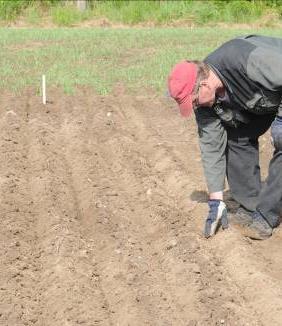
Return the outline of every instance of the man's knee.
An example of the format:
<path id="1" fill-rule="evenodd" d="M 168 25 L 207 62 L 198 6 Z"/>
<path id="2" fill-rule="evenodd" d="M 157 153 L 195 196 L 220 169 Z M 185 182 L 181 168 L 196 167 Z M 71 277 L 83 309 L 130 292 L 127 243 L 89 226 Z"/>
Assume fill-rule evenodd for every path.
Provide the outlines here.
<path id="1" fill-rule="evenodd" d="M 276 117 L 271 126 L 271 135 L 273 144 L 276 150 L 281 151 L 282 151 L 282 117 Z"/>

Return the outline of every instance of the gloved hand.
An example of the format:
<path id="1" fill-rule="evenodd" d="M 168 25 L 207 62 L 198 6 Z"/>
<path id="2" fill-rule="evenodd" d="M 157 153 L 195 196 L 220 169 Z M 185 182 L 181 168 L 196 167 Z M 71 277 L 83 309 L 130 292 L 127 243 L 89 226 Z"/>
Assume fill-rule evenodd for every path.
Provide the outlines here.
<path id="1" fill-rule="evenodd" d="M 271 129 L 271 133 L 272 143 L 276 150 L 282 150 L 282 116 L 277 116 L 273 122 L 272 121 Z"/>
<path id="2" fill-rule="evenodd" d="M 215 200 L 210 200 L 208 201 L 209 209 L 209 213 L 205 223 L 204 234 L 205 237 L 208 238 L 214 235 L 216 232 L 219 226 L 221 225 L 223 229 L 229 228 L 228 227 L 227 211 L 225 203 L 223 201 L 214 199 Z"/>

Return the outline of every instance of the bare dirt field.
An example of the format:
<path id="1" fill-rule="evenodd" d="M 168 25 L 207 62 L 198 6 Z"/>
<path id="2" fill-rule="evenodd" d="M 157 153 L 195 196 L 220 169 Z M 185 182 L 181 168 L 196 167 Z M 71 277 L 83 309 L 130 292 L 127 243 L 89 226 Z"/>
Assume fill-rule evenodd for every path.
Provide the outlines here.
<path id="1" fill-rule="evenodd" d="M 140 326 L 145 325 L 159 326 L 260 325 L 282 325 L 282 233 L 279 227 L 270 240 L 257 242 L 245 239 L 237 229 L 220 230 L 215 238 L 207 240 L 202 237 L 203 221 L 207 213 L 205 182 L 202 173 L 195 121 L 181 119 L 174 104 L 158 94 L 146 94 L 140 91 L 140 96 L 130 96 L 119 86 L 110 96 L 96 96 L 90 89 L 80 89 L 71 97 L 56 89 L 48 93 L 50 102 L 44 107 L 34 90 L 27 90 L 19 97 L 2 94 L 0 100 L 0 161 L 1 202 L 0 255 L 1 260 L 0 279 L 0 325 L 18 326 L 22 325 L 53 326 L 84 325 Z M 262 140 L 262 164 L 265 172 L 272 149 L 267 135 Z M 231 211 L 237 206 L 229 198 L 227 202 Z"/>

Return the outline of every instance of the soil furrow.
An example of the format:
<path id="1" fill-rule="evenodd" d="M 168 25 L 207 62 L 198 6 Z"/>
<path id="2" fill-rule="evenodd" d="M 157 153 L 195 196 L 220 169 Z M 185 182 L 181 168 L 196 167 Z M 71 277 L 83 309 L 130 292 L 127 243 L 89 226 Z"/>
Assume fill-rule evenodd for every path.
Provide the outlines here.
<path id="1" fill-rule="evenodd" d="M 168 200 L 168 196 L 162 194 L 160 202 L 162 203 L 162 217 L 166 223 L 172 222 L 173 224 L 164 238 L 174 237 L 174 244 L 182 236 L 186 237 L 188 241 L 177 246 L 176 255 L 167 260 L 172 262 L 172 266 L 177 266 L 183 272 L 180 273 L 183 283 L 189 279 L 195 270 L 198 272 L 198 281 L 199 285 L 196 292 L 199 301 L 198 310 L 201 311 L 201 324 L 209 325 L 212 323 L 219 323 L 222 319 L 225 323 L 239 325 L 247 315 L 249 322 L 255 325 L 259 324 L 254 313 L 251 317 L 248 312 L 241 306 L 239 311 L 234 303 L 242 302 L 246 305 L 243 295 L 235 284 L 225 282 L 226 273 L 221 266 L 220 259 L 215 252 L 205 250 L 206 245 L 197 234 L 197 230 L 189 222 L 191 219 L 191 212 L 187 212 L 188 199 L 186 202 L 186 210 L 180 209 L 176 199 L 174 203 Z M 159 178 L 158 182 L 163 184 L 163 188 L 167 188 L 167 193 L 172 194 L 168 191 L 172 188 L 177 197 L 185 187 L 188 196 L 190 189 L 184 182 L 172 182 L 173 178 L 181 180 L 187 178 L 185 174 L 185 167 L 189 172 L 189 168 L 183 159 L 179 154 L 172 146 L 168 147 L 163 146 L 158 150 L 162 152 L 155 164 L 150 166 L 150 172 L 157 174 Z M 136 121 L 135 126 L 135 135 L 139 132 L 139 139 L 146 140 L 151 138 L 152 131 L 151 120 L 143 117 L 140 110 L 136 110 L 134 106 L 128 99 L 126 109 L 130 117 L 129 121 Z M 185 264 L 181 267 L 181 261 L 178 256 L 188 251 L 191 241 L 193 241 L 198 250 L 185 259 L 186 267 L 185 271 Z M 146 148 L 142 153 L 146 160 L 152 162 L 152 152 L 156 156 L 157 149 L 154 153 L 155 145 L 153 142 L 148 143 Z M 161 159 L 165 164 L 162 171 L 159 168 Z M 195 142 L 191 142 L 192 150 L 197 151 Z M 189 271 L 189 262 L 193 266 Z M 230 292 L 237 295 L 230 296 Z"/>
<path id="2" fill-rule="evenodd" d="M 72 180 L 71 173 L 64 155 L 64 146 L 61 142 L 62 138 L 60 133 L 61 119 L 55 112 L 42 114 L 42 112 L 30 112 L 29 127 L 30 150 L 29 159 L 31 178 L 30 183 L 31 193 L 38 216 L 37 231 L 40 236 L 42 251 L 40 257 L 43 272 L 39 283 L 40 293 L 41 314 L 38 325 L 76 325 L 80 324 L 87 325 L 111 325 L 110 314 L 95 271 L 95 261 L 92 254 L 96 249 L 93 242 L 86 241 L 80 231 L 80 220 L 81 214 Z"/>
<path id="3" fill-rule="evenodd" d="M 0 189 L 1 197 L 1 244 L 0 255 L 1 259 L 0 286 L 0 321 L 1 325 L 30 325 L 36 323 L 40 314 L 38 307 L 38 297 L 40 292 L 37 286 L 40 278 L 41 266 L 38 258 L 40 254 L 40 250 L 36 228 L 36 213 L 30 191 L 29 185 L 28 164 L 29 140 L 26 132 L 27 130 L 25 120 L 17 102 L 13 101 L 7 105 L 6 110 L 2 111 L 0 123 L 0 128 L 1 132 L 0 143 L 1 152 L 0 156 L 1 176 L 1 185 Z M 34 289 L 38 290 L 34 294 Z"/>
<path id="4" fill-rule="evenodd" d="M 282 300 L 281 276 L 282 262 L 279 252 L 282 233 L 279 227 L 270 240 L 260 243 L 247 240 L 234 228 L 224 231 L 220 230 L 214 238 L 207 240 L 202 237 L 202 229 L 207 210 L 207 195 L 200 161 L 195 120 L 181 120 L 169 101 L 149 93 L 145 96 L 129 96 L 121 86 L 106 96 L 98 96 L 88 89 L 80 89 L 71 97 L 56 89 L 48 90 L 50 101 L 45 107 L 30 90 L 16 99 L 7 94 L 0 101 L 0 147 L 1 239 L 0 256 L 2 268 L 0 272 L 0 325 L 113 325 L 208 326 L 213 325 L 246 326 L 280 325 Z M 263 171 L 271 153 L 264 138 L 262 155 Z M 227 191 L 226 198 L 230 213 L 236 208 Z"/>
<path id="5" fill-rule="evenodd" d="M 154 143 L 147 144 L 147 150 L 144 154 L 139 146 L 137 134 L 142 134 L 143 139 L 149 138 L 150 132 L 145 127 L 140 131 L 137 125 L 133 127 L 135 131 L 135 145 L 125 139 L 121 146 L 114 136 L 107 140 L 107 130 L 102 129 L 108 126 L 120 135 L 119 127 L 131 130 L 124 120 L 122 125 L 115 121 L 108 125 L 107 112 L 103 111 L 97 125 L 92 125 L 92 144 L 84 147 L 82 142 L 75 145 L 75 139 L 82 139 L 82 132 L 91 128 L 86 126 L 76 127 L 75 122 L 64 129 L 71 131 L 65 139 L 71 139 L 72 149 L 70 147 L 69 158 L 74 157 L 73 153 L 78 153 L 75 164 L 76 168 L 84 165 L 77 177 L 77 188 L 81 187 L 81 196 L 84 200 L 90 192 L 90 187 L 85 186 L 87 179 L 96 181 L 92 196 L 96 199 L 96 207 L 91 206 L 91 197 L 88 202 L 90 214 L 98 210 L 101 215 L 101 224 L 106 224 L 105 228 L 99 227 L 99 234 L 103 244 L 112 242 L 111 237 L 118 243 L 117 253 L 134 257 L 131 261 L 135 264 L 134 287 L 139 294 L 137 301 L 143 300 L 143 306 L 151 319 L 149 323 L 153 324 L 157 321 L 151 318 L 158 312 L 158 322 L 172 324 L 185 324 L 186 306 L 193 306 L 193 298 L 204 297 L 200 289 L 203 284 L 207 284 L 207 276 L 204 272 L 197 274 L 199 268 L 197 256 L 190 255 L 189 260 L 184 262 L 178 259 L 177 255 L 172 254 L 178 234 L 172 236 L 171 231 L 165 224 L 170 221 L 169 215 L 172 222 L 178 219 L 185 222 L 185 217 L 176 210 L 168 195 L 160 197 L 163 208 L 155 207 L 154 200 L 149 200 L 145 185 L 148 171 L 147 167 L 138 160 L 138 153 L 141 152 L 146 161 L 151 161 L 150 155 L 155 151 Z M 107 289 L 116 286 L 106 279 L 115 278 L 113 267 L 118 270 L 129 270 L 128 266 L 124 266 L 110 253 L 115 249 L 108 246 L 103 250 L 108 257 L 109 261 L 100 263 L 101 269 L 107 271 L 106 277 L 102 278 L 102 282 Z M 205 307 L 210 304 L 212 297 L 211 294 L 209 302 L 202 300 L 203 307 L 199 306 L 198 311 L 204 311 L 208 316 L 205 321 L 207 325 L 212 320 L 219 320 L 222 309 L 211 318 L 210 314 L 214 312 L 215 308 L 205 312 Z M 130 292 L 124 284 L 124 289 L 115 292 L 120 299 L 120 305 L 125 306 L 125 301 L 121 300 L 123 291 Z M 91 147 L 95 148 L 95 155 L 92 154 L 95 170 L 91 169 L 91 161 L 87 157 L 91 151 Z M 127 203 L 126 207 L 122 207 L 120 215 L 120 207 L 115 208 L 119 203 L 119 195 Z M 166 154 L 169 160 L 169 164 L 173 166 L 173 157 L 168 150 Z M 151 294 L 149 285 L 146 291 L 146 284 L 155 284 L 155 290 Z M 97 221 L 88 222 L 94 233 Z M 194 306 L 195 315 L 191 317 L 192 321 L 200 318 Z M 165 187 L 160 175 L 155 179 Z M 90 163 L 89 169 L 85 169 L 85 161 Z M 152 225 L 152 216 L 159 223 Z M 134 108 L 129 106 L 130 113 L 134 112 Z M 129 221 L 123 215 L 132 216 Z M 109 301 L 118 306 L 111 297 Z M 98 140 L 103 139 L 102 148 Z M 142 261 L 138 261 L 137 257 L 144 260 L 142 267 Z M 83 187 L 79 185 L 84 178 Z M 135 309 L 131 302 L 131 310 Z M 104 112 L 104 122 L 101 116 Z M 124 238 L 125 231 L 128 239 Z M 123 273 L 119 277 L 121 282 Z M 160 289 L 156 291 L 158 283 Z M 150 170 L 155 171 L 151 165 Z M 135 120 L 131 118 L 130 123 Z M 140 126 L 140 116 L 138 120 Z M 177 272 L 177 277 L 173 276 Z M 133 316 L 128 316 L 129 320 Z M 191 238 L 197 243 L 196 239 Z M 95 234 L 95 238 L 99 235 Z M 187 251 L 187 243 L 185 247 Z M 111 263 L 113 259 L 115 263 Z"/>

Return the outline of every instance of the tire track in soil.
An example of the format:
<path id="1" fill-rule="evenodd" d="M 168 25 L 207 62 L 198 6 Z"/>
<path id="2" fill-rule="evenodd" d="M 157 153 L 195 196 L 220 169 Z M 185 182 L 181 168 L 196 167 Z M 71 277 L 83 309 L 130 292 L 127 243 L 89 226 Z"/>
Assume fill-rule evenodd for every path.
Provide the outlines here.
<path id="1" fill-rule="evenodd" d="M 100 279 L 112 311 L 115 325 L 137 325 L 156 324 L 155 315 L 147 313 L 152 309 L 149 303 L 140 305 L 140 291 L 136 285 L 139 271 L 142 275 L 148 272 L 147 264 L 141 261 L 142 269 L 139 265 L 140 249 L 135 249 L 136 242 L 134 235 L 139 230 L 134 230 L 132 235 L 128 229 L 131 222 L 124 215 L 132 213 L 126 205 L 109 205 L 109 201 L 118 196 L 122 188 L 114 186 L 121 183 L 120 178 L 115 176 L 108 165 L 112 162 L 106 157 L 102 157 L 103 153 L 99 152 L 99 144 L 96 137 L 92 137 L 92 124 L 88 122 L 93 120 L 93 112 L 87 112 L 86 117 L 80 102 L 78 110 L 80 114 L 78 119 L 86 121 L 86 126 L 80 121 L 78 128 L 73 121 L 66 123 L 64 135 L 71 143 L 68 156 L 73 166 L 73 178 L 76 184 L 84 217 L 83 221 L 89 230 L 88 236 L 95 239 L 99 253 L 97 259 L 100 271 L 98 275 Z M 82 133 L 90 136 L 88 142 L 83 142 Z M 127 195 L 123 193 L 123 200 L 127 201 Z M 74 153 L 79 153 L 73 161 Z M 95 120 L 102 121 L 96 115 Z M 87 105 L 90 109 L 94 105 Z M 146 287 L 144 283 L 141 288 Z"/>
<path id="2" fill-rule="evenodd" d="M 29 179 L 24 181 L 28 184 L 29 195 L 33 200 L 33 210 L 36 215 L 33 226 L 25 223 L 35 241 L 28 249 L 30 255 L 37 255 L 40 267 L 40 274 L 29 287 L 28 297 L 36 299 L 37 313 L 31 313 L 32 317 L 23 324 L 29 325 L 33 324 L 44 325 L 111 325 L 110 314 L 107 308 L 107 303 L 96 278 L 94 264 L 91 253 L 95 250 L 92 243 L 86 242 L 80 231 L 79 213 L 74 190 L 71 183 L 70 174 L 59 141 L 60 121 L 59 114 L 53 117 L 40 106 L 36 98 L 32 98 L 27 105 L 30 109 L 27 129 L 25 131 L 26 137 L 29 141 L 29 150 L 27 155 Z M 27 314 L 33 306 L 28 302 L 26 307 L 22 307 L 23 315 Z M 27 238 L 26 234 L 22 234 L 22 238 Z M 14 167 L 21 169 L 20 165 Z"/>
<path id="3" fill-rule="evenodd" d="M 96 222 L 94 231 L 95 233 L 95 238 L 101 238 L 101 243 L 113 243 L 115 247 L 105 248 L 104 253 L 108 257 L 107 262 L 103 263 L 103 255 L 100 256 L 100 263 L 101 271 L 106 271 L 106 276 L 101 275 L 102 281 L 106 286 L 108 290 L 108 296 L 114 291 L 116 299 L 110 296 L 109 302 L 113 302 L 113 306 L 118 306 L 118 309 L 114 309 L 118 315 L 115 324 L 124 323 L 137 323 L 141 325 L 149 323 L 154 324 L 160 320 L 158 315 L 158 321 L 151 320 L 155 314 L 149 311 L 156 307 L 150 302 L 146 304 L 146 300 L 139 304 L 135 302 L 140 302 L 140 294 L 144 289 L 149 288 L 152 281 L 151 276 L 149 277 L 150 283 L 148 284 L 145 277 L 148 272 L 147 262 L 137 261 L 142 258 L 140 251 L 144 251 L 141 244 L 139 249 L 134 248 L 139 245 L 137 240 L 140 232 L 140 225 L 134 223 L 134 227 L 130 226 L 131 223 L 111 209 L 106 210 L 106 216 L 112 216 L 112 219 L 116 219 L 114 223 L 107 222 L 107 228 L 97 231 L 97 227 Z M 127 177 L 133 185 L 133 189 L 139 181 L 134 179 L 132 175 L 127 172 L 126 175 L 117 178 L 113 175 L 117 175 L 106 165 L 110 163 L 109 158 L 107 155 L 112 153 L 112 147 L 109 152 L 105 152 L 100 164 L 102 168 L 99 170 L 95 165 L 96 174 L 88 177 L 89 179 L 95 177 L 103 180 L 104 175 L 109 173 L 108 180 L 115 179 L 111 181 L 115 184 L 110 185 L 103 183 L 102 187 L 108 192 L 112 192 L 112 194 L 107 194 L 106 197 L 113 195 L 114 198 L 121 190 L 122 192 L 123 199 L 126 203 L 131 201 L 129 197 L 133 195 L 132 191 L 127 194 L 122 191 L 130 185 L 121 181 Z M 79 142 L 72 152 L 78 153 L 77 158 L 77 164 L 84 167 L 85 171 L 85 161 L 90 161 L 85 159 L 82 154 L 90 149 L 84 148 Z M 72 136 L 77 139 L 83 139 L 79 135 L 75 136 L 75 126 L 65 127 L 65 130 L 71 130 L 71 134 L 66 139 L 72 139 Z M 96 207 L 98 203 L 98 208 L 107 207 L 103 202 L 97 200 L 100 200 L 104 198 L 99 199 L 99 192 L 97 191 L 94 195 L 96 199 Z M 136 208 L 130 207 L 120 207 L 124 214 L 132 214 L 132 212 L 127 212 L 127 209 L 136 210 Z M 122 262 L 119 257 L 120 254 L 125 254 L 133 258 L 130 258 Z M 138 287 L 136 284 L 139 273 L 142 277 L 142 282 Z M 86 189 L 83 194 L 83 198 L 89 194 L 91 189 Z M 114 280 L 114 282 L 106 280 L 111 272 L 115 275 L 110 275 Z M 129 272 L 129 279 L 127 278 L 122 287 L 121 285 L 122 281 L 126 276 Z M 116 185 L 120 185 L 115 193 L 112 188 Z M 137 312 L 142 306 L 143 303 L 142 313 Z M 95 212 L 95 208 L 91 207 L 90 212 Z M 80 181 L 80 187 L 86 183 Z M 117 268 L 112 268 L 116 263 L 119 267 Z M 119 285 L 118 287 L 115 278 L 118 278 Z M 126 301 L 120 299 L 126 295 Z M 93 162 L 97 161 L 94 153 Z M 129 309 L 134 311 L 134 313 L 128 313 Z M 96 146 L 97 149 L 97 144 L 92 144 L 89 146 Z M 73 157 L 73 153 L 71 152 L 69 157 Z M 78 178 L 81 179 L 83 175 L 80 174 Z M 146 241 L 146 236 L 142 235 L 145 239 L 141 239 Z M 114 301 L 119 300 L 118 305 Z M 92 171 L 90 166 L 87 170 Z M 124 304 L 127 311 L 124 311 Z M 175 311 L 172 311 L 174 315 L 176 315 Z M 75 140 L 70 142 L 74 144 Z M 92 119 L 86 118 L 87 121 Z M 112 161 L 116 161 L 114 157 Z M 135 291 L 140 287 L 139 291 Z M 164 301 L 168 300 L 164 297 Z M 86 130 L 83 127 L 83 132 Z M 168 309 L 172 310 L 169 306 Z M 91 199 L 88 204 L 91 203 Z M 118 229 L 115 232 L 114 229 Z M 120 270 L 120 272 L 115 272 Z"/>

